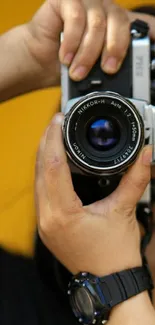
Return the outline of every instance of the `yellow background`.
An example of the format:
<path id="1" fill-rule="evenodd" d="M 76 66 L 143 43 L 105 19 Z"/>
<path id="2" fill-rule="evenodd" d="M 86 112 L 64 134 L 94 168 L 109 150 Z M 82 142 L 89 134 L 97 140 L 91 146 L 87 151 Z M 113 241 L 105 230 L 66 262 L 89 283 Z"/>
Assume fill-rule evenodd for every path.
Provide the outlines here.
<path id="1" fill-rule="evenodd" d="M 41 135 L 46 126 L 59 105 L 60 93 L 58 89 L 36 92 L 8 102 L 0 106 L 0 196 L 0 243 L 9 250 L 28 255 L 32 254 L 33 250 L 33 243 L 35 228 L 35 212 L 33 196 L 34 167 L 35 161 L 35 156 Z M 29 19 L 41 4 L 41 0 L 24 1 L 16 0 L 2 0 L 0 3 L 0 34 L 15 25 L 23 23 Z M 154 0 L 147 1 L 147 0 L 140 1 L 118 0 L 117 2 L 129 8 L 137 5 L 154 4 Z"/>

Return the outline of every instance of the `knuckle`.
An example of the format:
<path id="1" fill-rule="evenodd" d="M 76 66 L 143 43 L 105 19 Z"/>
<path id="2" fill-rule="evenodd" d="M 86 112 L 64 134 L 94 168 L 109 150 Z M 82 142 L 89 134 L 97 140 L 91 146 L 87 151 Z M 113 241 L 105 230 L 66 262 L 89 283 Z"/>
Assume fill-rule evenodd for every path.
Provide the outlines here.
<path id="1" fill-rule="evenodd" d="M 72 11 L 71 16 L 72 17 L 70 17 L 73 23 L 78 23 L 84 20 L 84 18 L 83 9 L 82 11 L 80 7 L 78 8 L 75 9 L 77 10 Z"/>
<path id="2" fill-rule="evenodd" d="M 130 184 L 128 185 L 134 188 L 132 189 L 136 191 L 135 192 L 142 190 L 144 190 L 147 185 L 147 184 L 149 180 L 146 176 L 145 174 L 138 175 L 138 178 L 136 179 L 133 177 L 127 177 L 127 184 Z"/>
<path id="3" fill-rule="evenodd" d="M 111 10 L 115 15 L 119 17 L 119 21 L 123 23 L 124 20 L 124 23 L 129 23 L 130 25 L 130 22 L 128 12 L 126 9 L 115 3 L 114 2 L 111 6 Z"/>
<path id="4" fill-rule="evenodd" d="M 135 190 L 140 191 L 144 191 L 147 185 L 150 180 L 150 175 L 145 173 L 139 173 L 139 176 L 138 174 L 136 179 L 133 178 L 133 185 L 135 189 Z"/>
<path id="5" fill-rule="evenodd" d="M 129 206 L 126 205 L 125 207 L 121 205 L 123 204 L 119 203 L 117 207 L 114 207 L 113 212 L 113 213 L 115 216 L 116 214 L 119 221 L 119 217 L 120 215 L 122 219 L 122 215 L 131 216 L 133 208 L 133 207 L 129 205 Z"/>
<path id="6" fill-rule="evenodd" d="M 104 17 L 104 15 L 97 13 L 99 14 L 95 14 L 91 19 L 91 28 L 96 30 L 97 29 L 104 29 L 106 27 L 106 23 Z"/>
<path id="7" fill-rule="evenodd" d="M 81 210 L 83 206 L 81 201 L 77 195 L 75 191 L 74 192 L 70 202 L 70 205 L 68 206 L 64 209 L 64 213 L 67 215 L 71 215 L 71 216 L 80 212 L 81 212 Z"/>
<path id="8" fill-rule="evenodd" d="M 134 213 L 135 209 L 136 208 L 132 208 L 134 207 L 130 205 L 126 205 L 124 209 L 124 212 L 125 216 L 127 219 L 129 223 L 130 224 L 134 224 L 136 220 L 135 215 L 135 211 Z"/>
<path id="9" fill-rule="evenodd" d="M 51 229 L 48 219 L 45 217 L 40 217 L 38 221 L 38 230 L 40 235 L 41 233 L 44 237 L 48 235 L 50 231 L 50 227 Z"/>
<path id="10" fill-rule="evenodd" d="M 44 208 L 43 208 L 41 209 L 40 210 L 40 217 L 38 219 L 38 228 L 40 232 L 45 237 L 51 236 L 52 234 L 56 229 L 57 225 L 59 225 L 59 220 L 61 220 L 61 214 L 60 209 L 54 211 L 50 211 L 50 213 L 46 213 L 48 212 L 44 210 Z"/>
<path id="11" fill-rule="evenodd" d="M 55 155 L 54 157 L 50 158 L 46 158 L 45 163 L 45 171 L 47 175 L 51 174 L 58 170 L 60 170 L 62 166 L 63 166 L 65 162 L 63 158 L 62 160 L 62 158 Z"/>
<path id="12" fill-rule="evenodd" d="M 123 8 L 119 6 L 117 6 L 118 14 L 122 22 L 122 27 L 124 22 L 125 25 L 129 25 L 130 27 L 130 22 L 129 17 L 127 12 L 128 11 Z"/>
<path id="13" fill-rule="evenodd" d="M 145 188 L 147 185 L 147 180 L 145 176 L 146 175 L 141 175 L 141 178 L 140 176 L 139 180 L 135 185 L 135 186 L 137 189 L 138 191 L 140 188 L 145 189 Z"/>

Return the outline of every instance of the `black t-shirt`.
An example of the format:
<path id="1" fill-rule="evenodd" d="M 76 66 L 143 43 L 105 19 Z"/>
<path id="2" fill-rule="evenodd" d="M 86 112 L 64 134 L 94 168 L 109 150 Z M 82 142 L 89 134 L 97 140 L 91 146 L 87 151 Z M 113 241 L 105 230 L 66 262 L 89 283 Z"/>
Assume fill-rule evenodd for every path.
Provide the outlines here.
<path id="1" fill-rule="evenodd" d="M 36 244 L 35 255 L 33 259 L 23 258 L 25 257 L 10 254 L 1 248 L 0 251 L 0 325 L 76 325 L 78 323 L 73 314 L 69 304 L 67 293 L 67 286 L 71 275 L 57 261 L 42 243 L 38 235 L 36 236 Z M 75 190 L 85 205 L 89 204 L 97 200 L 102 198 L 112 192 L 118 183 L 118 179 L 113 181 L 105 193 L 105 189 L 99 186 L 97 178 L 77 175 L 73 175 L 73 181 Z"/>
<path id="2" fill-rule="evenodd" d="M 55 276 L 55 269 L 53 266 L 53 261 L 51 257 L 48 259 L 48 250 L 45 254 L 45 247 L 42 246 L 40 257 L 44 251 L 45 255 L 43 259 L 39 258 L 39 260 L 34 259 L 34 260 L 15 255 L 10 254 L 2 249 L 0 249 L 0 324 L 3 325 L 76 325 L 77 323 L 70 308 L 67 295 L 60 289 Z M 41 272 L 37 269 L 40 264 L 41 266 Z M 41 246 L 41 242 L 38 246 Z"/>
<path id="3" fill-rule="evenodd" d="M 67 286 L 71 275 L 62 267 L 42 243 L 38 235 L 36 236 L 36 244 L 35 255 L 33 259 L 23 258 L 25 257 L 10 254 L 2 249 L 0 249 L 0 325 L 70 325 L 74 325 L 78 324 L 71 310 L 68 299 L 67 292 Z M 118 180 L 113 181 L 111 185 L 107 189 L 106 194 L 104 187 L 103 189 L 99 186 L 97 178 L 77 175 L 73 175 L 73 181 L 75 190 L 85 205 L 102 198 L 112 192 L 118 183 Z"/>
<path id="4" fill-rule="evenodd" d="M 23 258 L 25 257 L 10 254 L 1 248 L 0 251 L 0 325 L 70 325 L 74 325 L 78 324 L 71 310 L 68 299 L 67 292 L 67 286 L 71 275 L 62 267 L 42 243 L 38 235 L 37 234 L 36 243 L 35 255 L 33 259 Z M 82 200 L 84 204 L 88 204 L 103 197 L 103 190 L 99 187 L 97 178 L 89 178 L 85 179 L 85 176 L 75 175 L 74 174 L 73 179 L 74 186 L 76 191 Z M 110 193 L 117 185 L 114 181 L 111 187 L 110 186 L 106 195 Z"/>

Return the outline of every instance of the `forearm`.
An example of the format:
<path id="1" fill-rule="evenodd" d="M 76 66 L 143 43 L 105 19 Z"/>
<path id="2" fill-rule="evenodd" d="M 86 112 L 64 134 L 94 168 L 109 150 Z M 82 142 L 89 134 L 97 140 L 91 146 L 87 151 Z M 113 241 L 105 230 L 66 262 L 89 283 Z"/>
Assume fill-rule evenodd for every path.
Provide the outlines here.
<path id="1" fill-rule="evenodd" d="M 143 292 L 145 293 L 140 294 L 133 298 L 132 298 L 125 302 L 117 306 L 113 311 L 111 315 L 111 317 L 108 323 L 108 325 L 118 325 L 116 324 L 123 325 L 154 325 L 155 323 L 155 311 L 149 297 L 147 292 Z"/>
<path id="2" fill-rule="evenodd" d="M 0 97 L 0 101 L 4 101 L 11 98 L 30 91 L 50 86 L 51 81 L 49 81 L 45 70 L 32 56 L 28 48 L 27 43 L 29 38 L 29 34 L 26 25 L 22 25 L 11 30 L 0 37 Z"/>

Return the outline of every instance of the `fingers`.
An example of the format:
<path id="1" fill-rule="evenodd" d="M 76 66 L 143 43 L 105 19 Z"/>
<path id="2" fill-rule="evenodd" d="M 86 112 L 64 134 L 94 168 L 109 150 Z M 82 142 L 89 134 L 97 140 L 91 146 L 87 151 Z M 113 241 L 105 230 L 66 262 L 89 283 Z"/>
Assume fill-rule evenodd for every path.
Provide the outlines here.
<path id="1" fill-rule="evenodd" d="M 90 0 L 85 3 L 87 15 L 87 25 L 79 48 L 74 59 L 70 68 L 70 76 L 75 80 L 80 80 L 86 76 L 92 68 L 95 63 L 99 57 L 101 53 L 103 47 L 106 27 L 106 19 L 103 6 L 102 7 L 101 1 Z"/>
<path id="2" fill-rule="evenodd" d="M 147 14 L 138 13 L 136 12 L 132 12 L 128 11 L 128 15 L 130 22 L 134 22 L 133 21 L 138 19 L 141 20 L 145 21 L 149 25 L 150 29 L 150 35 L 151 39 L 155 41 L 155 17 Z"/>
<path id="3" fill-rule="evenodd" d="M 83 6 L 81 0 L 67 0 L 63 1 L 62 2 L 61 8 L 60 10 L 62 18 L 64 22 L 64 39 L 61 45 L 60 51 L 59 54 L 60 60 L 63 64 L 70 65 L 80 45 L 81 40 L 84 32 L 85 31 L 86 19 L 86 13 Z"/>
<path id="4" fill-rule="evenodd" d="M 60 49 L 60 59 L 63 64 L 70 65 L 70 77 L 75 80 L 78 81 L 86 77 L 101 54 L 104 47 L 101 65 L 103 69 L 106 73 L 115 73 L 119 70 L 127 51 L 130 40 L 130 30 L 129 19 L 126 11 L 118 6 L 111 3 L 111 1 L 107 2 L 107 3 L 100 0 L 85 0 L 81 1 L 75 0 L 69 0 L 62 3 L 62 14 L 64 22 L 64 40 Z M 106 36 L 106 47 L 105 44 L 105 34 Z"/>
<path id="5" fill-rule="evenodd" d="M 81 207 L 80 202 L 74 191 L 69 167 L 67 163 L 66 153 L 65 152 L 62 139 L 62 124 L 63 118 L 62 114 L 57 114 L 53 120 L 44 137 L 42 140 L 38 159 L 39 159 L 38 169 L 37 176 L 37 182 L 38 186 L 37 189 L 39 200 L 44 200 L 41 198 L 46 196 L 46 206 L 47 204 L 47 199 L 52 210 L 56 214 L 60 214 L 60 212 L 65 215 L 69 211 L 73 213 L 78 210 L 79 206 Z"/>
<path id="6" fill-rule="evenodd" d="M 130 40 L 130 25 L 128 16 L 125 10 L 115 5 L 111 5 L 108 10 L 107 15 L 107 25 L 106 44 L 104 49 L 103 52 L 101 64 L 102 68 L 105 72 L 109 74 L 116 73 L 119 69 L 126 55 Z"/>
<path id="7" fill-rule="evenodd" d="M 132 211 L 134 208 L 135 210 L 136 205 L 142 196 L 147 186 L 150 181 L 151 175 L 151 164 L 150 166 L 152 159 L 152 149 L 149 145 L 143 149 L 143 150 L 138 159 L 135 163 L 128 171 L 123 177 L 118 187 L 111 197 L 111 200 L 114 199 L 115 204 L 122 210 L 128 209 Z"/>

